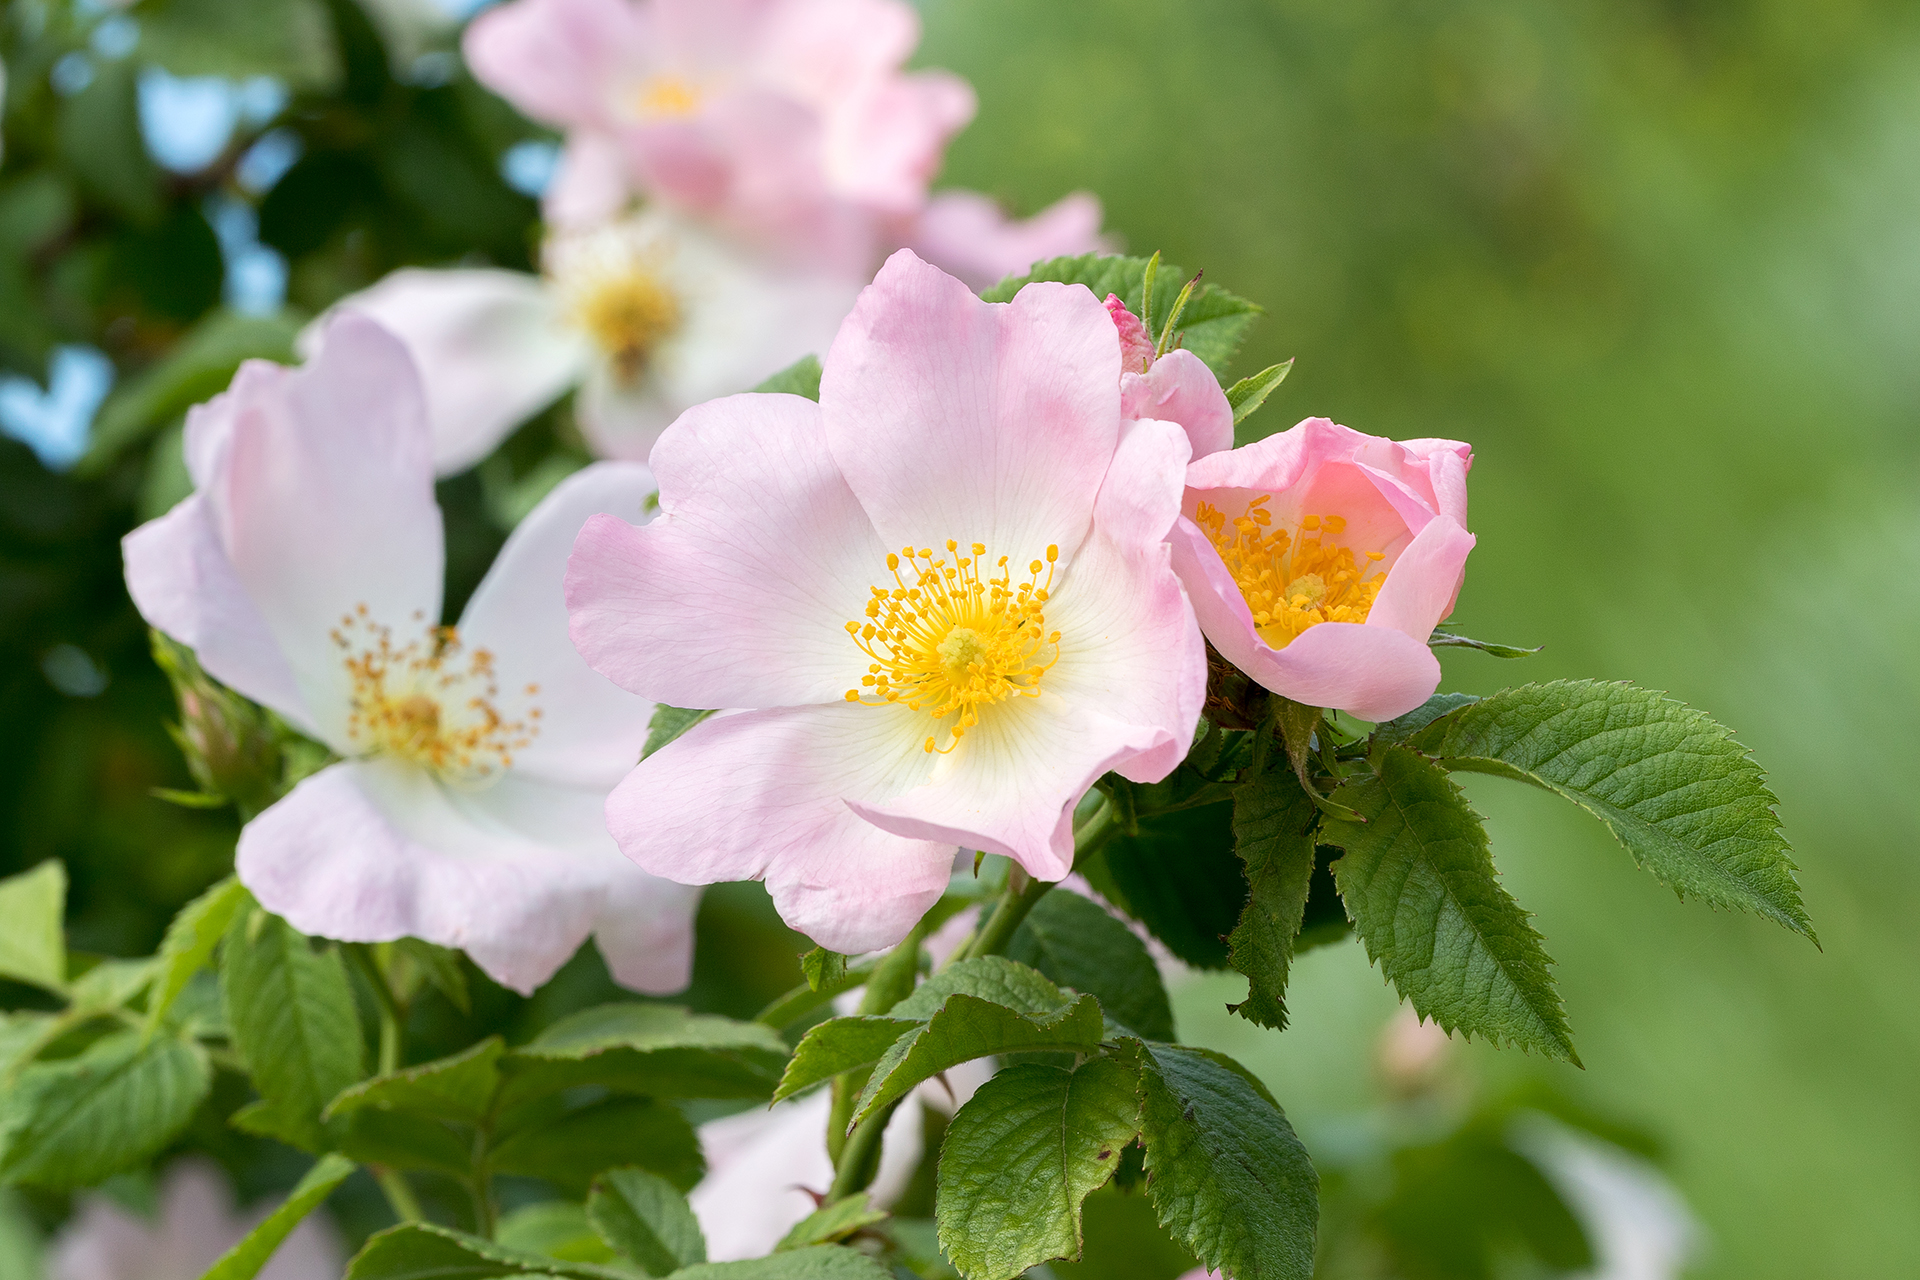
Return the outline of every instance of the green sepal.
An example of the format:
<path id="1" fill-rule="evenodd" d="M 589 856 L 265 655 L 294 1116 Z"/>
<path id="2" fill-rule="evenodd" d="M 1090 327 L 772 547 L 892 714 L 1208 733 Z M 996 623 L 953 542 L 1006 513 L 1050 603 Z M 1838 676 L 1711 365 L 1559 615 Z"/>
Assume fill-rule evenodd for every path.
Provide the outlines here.
<path id="1" fill-rule="evenodd" d="M 818 356 L 810 354 L 802 357 L 786 368 L 768 377 L 752 390 L 757 393 L 781 393 L 798 395 L 815 402 L 819 400 L 823 367 Z"/>
<path id="2" fill-rule="evenodd" d="M 1226 397 L 1233 413 L 1233 421 L 1236 426 L 1264 405 L 1270 394 L 1286 379 L 1295 362 L 1290 359 L 1235 382 L 1225 390 Z"/>
<path id="3" fill-rule="evenodd" d="M 1513 659 L 1528 657 L 1541 652 L 1544 646 L 1520 647 L 1482 641 L 1447 631 L 1436 629 L 1429 635 L 1428 644 L 1432 647 L 1460 647 L 1474 649 L 1498 658 Z"/>

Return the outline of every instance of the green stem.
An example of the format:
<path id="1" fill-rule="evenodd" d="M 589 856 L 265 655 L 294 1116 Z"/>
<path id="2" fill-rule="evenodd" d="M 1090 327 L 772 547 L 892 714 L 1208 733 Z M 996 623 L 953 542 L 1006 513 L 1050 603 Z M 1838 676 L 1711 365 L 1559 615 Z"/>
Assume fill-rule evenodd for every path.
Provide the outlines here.
<path id="1" fill-rule="evenodd" d="M 883 1134 L 899 1103 L 895 1103 L 875 1112 L 857 1126 L 844 1145 L 827 1199 L 829 1204 L 865 1189 L 877 1173 Z"/>
<path id="2" fill-rule="evenodd" d="M 402 1173 L 390 1167 L 376 1165 L 369 1168 L 396 1216 L 402 1223 L 425 1221 L 425 1214 L 413 1190 Z"/>
<path id="3" fill-rule="evenodd" d="M 389 1075 L 400 1067 L 403 1054 L 403 1015 L 370 946 L 364 943 L 344 943 L 343 948 L 348 958 L 359 970 L 371 989 L 377 1006 L 379 1025 L 379 1075 Z"/>
<path id="4" fill-rule="evenodd" d="M 1056 886 L 1054 882 L 1032 880 L 1018 864 L 1009 868 L 1008 883 L 991 916 L 957 957 L 966 959 L 1002 954 L 1021 924 L 1041 899 Z M 1120 830 L 1113 802 L 1103 797 L 1099 805 L 1081 819 L 1075 826 L 1076 863 L 1096 851 Z"/>

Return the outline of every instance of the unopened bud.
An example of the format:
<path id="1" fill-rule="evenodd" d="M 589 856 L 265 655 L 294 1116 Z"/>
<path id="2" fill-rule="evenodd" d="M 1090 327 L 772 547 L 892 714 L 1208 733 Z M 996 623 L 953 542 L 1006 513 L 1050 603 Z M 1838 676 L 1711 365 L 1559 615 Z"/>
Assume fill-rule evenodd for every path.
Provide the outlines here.
<path id="1" fill-rule="evenodd" d="M 246 819 L 278 799 L 285 770 L 277 729 L 267 712 L 213 680 L 201 669 L 191 650 L 156 631 L 152 635 L 155 660 L 172 682 L 181 716 L 180 724 L 168 728 L 183 753 L 189 770 L 206 800 L 231 800 Z"/>
<path id="2" fill-rule="evenodd" d="M 1140 318 L 1131 312 L 1117 295 L 1111 293 L 1106 297 L 1105 305 L 1116 327 L 1121 349 L 1123 373 L 1146 373 L 1155 359 L 1155 344 Z"/>

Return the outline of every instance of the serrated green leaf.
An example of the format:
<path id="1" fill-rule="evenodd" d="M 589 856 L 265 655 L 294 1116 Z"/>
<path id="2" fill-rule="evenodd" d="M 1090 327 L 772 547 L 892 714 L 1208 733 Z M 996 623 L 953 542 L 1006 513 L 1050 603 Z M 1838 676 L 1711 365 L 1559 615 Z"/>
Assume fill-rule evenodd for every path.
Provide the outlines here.
<path id="1" fill-rule="evenodd" d="M 1048 1014 L 1067 1008 L 1073 1001 L 1052 982 L 1032 968 L 999 956 L 988 956 L 954 962 L 933 975 L 888 1011 L 888 1017 L 924 1022 L 938 1012 L 951 995 L 964 994 L 1023 1013 Z"/>
<path id="2" fill-rule="evenodd" d="M 802 972 L 810 988 L 816 992 L 843 982 L 847 978 L 847 956 L 821 947 L 816 947 L 801 956 Z"/>
<path id="3" fill-rule="evenodd" d="M 307 1173 L 283 1202 L 208 1270 L 202 1280 L 253 1280 L 292 1231 L 338 1187 L 357 1168 L 353 1162 L 334 1153 L 322 1157 Z"/>
<path id="4" fill-rule="evenodd" d="M 477 1124 L 486 1116 L 500 1082 L 499 1062 L 506 1049 L 500 1037 L 496 1035 L 452 1056 L 360 1082 L 333 1098 L 322 1114 L 323 1121 L 369 1108 L 384 1111 L 406 1111 L 456 1123 Z"/>
<path id="5" fill-rule="evenodd" d="M 96 419 L 87 454 L 76 467 L 77 475 L 98 476 L 120 453 L 179 417 L 186 409 L 224 390 L 243 360 L 255 358 L 290 364 L 295 358 L 294 343 L 302 322 L 293 314 L 246 315 L 222 309 L 214 311 L 193 325 L 158 362 L 124 383 L 105 400 Z"/>
<path id="6" fill-rule="evenodd" d="M 365 1075 L 365 1043 L 346 970 L 337 950 L 315 951 L 307 937 L 256 905 L 236 911 L 224 943 L 221 968 L 223 998 L 234 1049 L 241 1055 L 255 1086 L 278 1118 L 281 1136 L 309 1150 L 324 1150 L 328 1144 L 319 1119 L 323 1107 Z"/>
<path id="7" fill-rule="evenodd" d="M 510 1077 L 508 1091 L 513 1100 L 592 1083 L 619 1092 L 665 1097 L 706 1098 L 765 1098 L 772 1094 L 790 1053 L 776 1030 L 760 1022 L 739 1022 L 670 1005 L 632 1003 L 601 1006 L 562 1019 L 502 1059 L 502 1069 Z"/>
<path id="8" fill-rule="evenodd" d="M 63 864 L 52 858 L 25 872 L 0 881 L 0 977 L 11 978 L 58 992 L 64 991 L 66 975 L 66 952 L 63 925 L 67 878 Z"/>
<path id="9" fill-rule="evenodd" d="M 892 1280 L 892 1274 L 876 1260 L 852 1249 L 835 1245 L 818 1245 L 804 1249 L 781 1253 L 754 1260 L 704 1264 L 686 1268 L 673 1274 L 672 1280 Z"/>
<path id="10" fill-rule="evenodd" d="M 235 877 L 230 876 L 216 884 L 184 907 L 169 925 L 156 957 L 159 967 L 148 1001 L 147 1034 L 154 1034 L 195 973 L 211 964 L 218 944 L 227 931 L 236 912 L 251 897 Z"/>
<path id="11" fill-rule="evenodd" d="M 1219 376 L 1230 362 L 1253 319 L 1264 311 L 1258 305 L 1205 282 L 1196 287 L 1174 329 L 1176 346 L 1192 351 Z M 1147 259 L 1127 256 L 1093 254 L 1036 262 L 1026 275 L 1008 278 L 981 295 L 988 302 L 1008 302 L 1029 282 L 1048 281 L 1085 284 L 1100 300 L 1114 293 L 1137 315 L 1148 316 L 1142 309 Z M 1167 317 L 1191 274 L 1162 261 L 1156 275 L 1151 317 Z"/>
<path id="12" fill-rule="evenodd" d="M 465 1180 L 473 1174 L 474 1145 L 472 1139 L 431 1118 L 409 1111 L 383 1111 L 371 1108 L 347 1115 L 328 1126 L 330 1135 L 344 1154 L 363 1164 L 432 1171 Z M 262 1102 L 231 1117 L 229 1123 L 238 1128 L 291 1143 L 302 1134 L 299 1125 L 283 1118 L 271 1104 Z"/>
<path id="13" fill-rule="evenodd" d="M 775 1103 L 842 1073 L 878 1061 L 903 1035 L 921 1025 L 913 1020 L 879 1016 L 856 1015 L 832 1019 L 811 1028 L 798 1044 L 772 1099 Z"/>
<path id="14" fill-rule="evenodd" d="M 1640 865 L 1683 898 L 1695 896 L 1715 906 L 1748 909 L 1814 939 L 1763 772 L 1725 727 L 1686 705 L 1634 686 L 1586 681 L 1558 681 L 1502 691 L 1455 711 L 1407 739 L 1407 746 L 1440 759 L 1446 768 L 1489 773 L 1521 780 L 1557 793 L 1599 816 Z"/>
<path id="15" fill-rule="evenodd" d="M 1086 994 L 1063 1011 L 1031 1015 L 962 992 L 951 995 L 927 1023 L 903 1035 L 878 1062 L 860 1096 L 852 1119 L 855 1124 L 907 1095 L 918 1084 L 965 1062 L 1005 1053 L 1057 1051 L 1087 1054 L 1096 1052 L 1104 1036 L 1105 1021 L 1097 998 Z"/>
<path id="16" fill-rule="evenodd" d="M 302 89 L 324 88 L 339 77 L 340 61 L 326 7 L 317 0 L 251 0 L 240 6 L 221 0 L 149 0 L 139 8 L 142 56 L 180 76 L 220 76 L 239 79 L 262 75 L 274 76 Z"/>
<path id="17" fill-rule="evenodd" d="M 1097 997 L 1106 1017 L 1147 1038 L 1171 1040 L 1174 1036 L 1172 1008 L 1158 969 L 1145 945 L 1128 927 L 1095 902 L 1072 892 L 1056 891 L 1041 897 L 1007 947 L 1007 958 L 1030 965 L 1054 982 Z"/>
<path id="18" fill-rule="evenodd" d="M 1294 362 L 1289 359 L 1236 382 L 1226 390 L 1226 397 L 1233 412 L 1233 421 L 1236 426 L 1261 407 L 1270 395 L 1286 378 L 1290 372 Z"/>
<path id="19" fill-rule="evenodd" d="M 548 1121 L 524 1126 L 500 1139 L 489 1155 L 487 1164 L 497 1172 L 545 1178 L 571 1195 L 585 1196 L 595 1175 L 613 1167 L 636 1166 L 652 1171 L 683 1191 L 695 1185 L 706 1170 L 698 1138 L 688 1120 L 672 1105 L 650 1099 L 614 1097 L 572 1110 Z"/>
<path id="20" fill-rule="evenodd" d="M 1540 936 L 1498 881 L 1483 823 L 1442 769 L 1404 747 L 1385 747 L 1374 754 L 1377 775 L 1343 784 L 1333 798 L 1351 807 L 1362 821 L 1328 820 L 1321 838 L 1346 850 L 1333 868 L 1345 905 L 1370 954 L 1419 1013 L 1446 1028 L 1540 1051 L 1554 1058 L 1578 1062 Z"/>
<path id="21" fill-rule="evenodd" d="M 53 1030 L 56 1015 L 38 1011 L 0 1012 L 0 1086 L 4 1086 L 10 1073 L 46 1047 L 49 1036 L 59 1034 Z"/>
<path id="22" fill-rule="evenodd" d="M 1249 887 L 1249 900 L 1228 941 L 1232 966 L 1249 979 L 1248 999 L 1232 1007 L 1232 1011 L 1259 1025 L 1281 1030 L 1288 1024 L 1284 996 L 1296 938 L 1301 928 L 1315 866 L 1315 827 L 1319 811 L 1293 772 L 1283 768 L 1272 768 L 1238 788 L 1233 802 L 1236 843 Z"/>
<path id="23" fill-rule="evenodd" d="M 1513 659 L 1531 656 L 1541 651 L 1544 646 L 1527 648 L 1482 641 L 1453 633 L 1436 629 L 1429 637 L 1428 644 L 1433 647 L 1462 647 L 1477 650 L 1499 658 Z"/>
<path id="24" fill-rule="evenodd" d="M 129 1031 L 107 1036 L 76 1058 L 27 1066 L 0 1095 L 0 1183 L 28 1183 L 57 1189 L 94 1184 L 116 1172 L 139 1165 L 172 1140 L 186 1124 L 210 1087 L 210 1067 L 200 1047 L 168 1036 L 144 1043 L 138 1033 Z"/>
<path id="25" fill-rule="evenodd" d="M 717 713 L 712 710 L 682 709 L 661 704 L 656 706 L 649 723 L 649 732 L 641 753 L 641 760 L 646 759 L 702 721 Z"/>
<path id="26" fill-rule="evenodd" d="M 76 1011 L 106 1012 L 120 1008 L 135 998 L 151 984 L 157 969 L 157 957 L 139 959 L 108 958 L 97 961 L 72 978 L 69 987 L 72 1008 Z M 76 956 L 69 955 L 69 966 L 77 969 Z"/>
<path id="27" fill-rule="evenodd" d="M 592 1264 L 569 1262 L 524 1251 L 434 1224 L 409 1222 L 375 1234 L 348 1265 L 344 1280 L 494 1280 L 499 1277 L 552 1276 L 576 1280 L 606 1280 L 620 1273 Z"/>
<path id="28" fill-rule="evenodd" d="M 1447 714 L 1478 701 L 1478 696 L 1461 693 L 1437 693 L 1419 707 L 1396 719 L 1379 724 L 1369 740 L 1374 744 L 1392 744 L 1401 743 Z"/>
<path id="29" fill-rule="evenodd" d="M 1141 814 L 1135 831 L 1119 833 L 1108 841 L 1090 878 L 1103 874 L 1110 879 L 1124 909 L 1183 961 L 1201 969 L 1225 968 L 1230 954 L 1224 940 L 1238 922 L 1247 900 L 1247 884 L 1234 846 L 1231 802 L 1220 802 L 1172 812 Z"/>
<path id="30" fill-rule="evenodd" d="M 1095 1058 L 1072 1070 L 1027 1063 L 1005 1069 L 981 1086 L 951 1122 L 939 1157 L 937 1208 L 940 1244 L 966 1280 L 1009 1280 L 1037 1263 L 1081 1256 L 1081 1202 L 1112 1177 L 1124 1149 L 1140 1131 L 1139 1068 L 1114 1058 Z"/>
<path id="31" fill-rule="evenodd" d="M 1150 1195 L 1162 1225 L 1207 1268 L 1227 1271 L 1238 1280 L 1307 1280 L 1312 1275 L 1318 1214 L 1318 1179 L 1307 1153 L 1272 1098 L 1237 1063 L 1203 1050 L 1151 1043 L 1142 1047 L 1142 1126 Z"/>
<path id="32" fill-rule="evenodd" d="M 565 1261 L 605 1265 L 619 1263 L 618 1255 L 595 1231 L 584 1206 L 568 1201 L 552 1200 L 522 1206 L 502 1216 L 493 1237 L 500 1245 Z"/>
<path id="33" fill-rule="evenodd" d="M 808 355 L 802 357 L 793 364 L 767 378 L 753 389 L 757 393 L 781 393 L 797 395 L 818 402 L 823 368 L 818 356 Z"/>
<path id="34" fill-rule="evenodd" d="M 698 1222 L 684 1195 L 664 1178 L 640 1168 L 608 1169 L 595 1180 L 586 1207 L 588 1219 L 604 1241 L 653 1276 L 665 1276 L 678 1269 L 706 1262 L 706 1242 Z"/>
<path id="35" fill-rule="evenodd" d="M 847 1196 L 824 1205 L 794 1225 L 775 1247 L 775 1252 L 788 1252 L 816 1245 L 841 1241 L 861 1230 L 886 1220 L 889 1215 L 886 1210 L 874 1208 L 867 1194 L 863 1192 Z"/>

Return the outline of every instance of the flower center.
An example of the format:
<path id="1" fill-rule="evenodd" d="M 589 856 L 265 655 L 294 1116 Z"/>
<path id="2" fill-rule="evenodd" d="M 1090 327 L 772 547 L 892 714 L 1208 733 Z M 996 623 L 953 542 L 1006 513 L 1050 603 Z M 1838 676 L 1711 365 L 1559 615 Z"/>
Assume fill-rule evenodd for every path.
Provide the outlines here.
<path id="1" fill-rule="evenodd" d="M 633 94 L 633 107 L 642 119 L 676 119 L 690 117 L 698 111 L 702 101 L 701 91 L 696 85 L 677 75 L 667 74 L 652 78 L 641 84 Z"/>
<path id="2" fill-rule="evenodd" d="M 908 547 L 886 558 L 895 586 L 873 586 L 864 621 L 847 622 L 846 629 L 871 660 L 860 688 L 848 690 L 845 700 L 872 706 L 902 703 L 911 711 L 925 711 L 937 722 L 936 733 L 925 740 L 925 751 L 949 752 L 979 719 L 979 708 L 1015 696 L 1038 697 L 1041 677 L 1058 661 L 1060 632 L 1046 632 L 1044 613 L 1059 549 L 1049 545 L 1045 559 L 1030 562 L 1026 581 L 1014 584 L 1006 555 L 987 567 L 985 544 L 970 543 L 971 556 L 958 555 L 959 543 L 947 541 L 948 558 L 936 558 L 932 550 Z M 947 745 L 938 744 L 943 729 Z"/>
<path id="3" fill-rule="evenodd" d="M 654 272 L 639 261 L 626 263 L 579 289 L 573 307 L 573 320 L 609 358 L 621 382 L 633 382 L 643 373 L 655 348 L 678 327 L 681 318 L 679 301 Z"/>
<path id="4" fill-rule="evenodd" d="M 362 604 L 330 633 L 352 682 L 347 736 L 366 757 L 393 757 L 424 767 L 446 781 L 471 784 L 488 781 L 512 766 L 514 752 L 530 745 L 539 732 L 540 708 L 529 706 L 524 719 L 510 721 L 498 710 L 499 689 L 491 653 L 483 648 L 468 653 L 454 628 L 426 626 L 422 614 L 414 617 L 422 626 L 422 637 L 398 646 L 391 629 L 372 620 Z M 538 685 L 527 685 L 524 692 L 528 698 L 538 693 Z"/>
<path id="5" fill-rule="evenodd" d="M 1259 636 L 1274 649 L 1283 648 L 1307 629 L 1325 621 L 1364 623 L 1386 576 L 1383 570 L 1369 576 L 1365 571 L 1386 558 L 1382 552 L 1364 552 L 1358 560 L 1351 549 L 1325 540 L 1338 537 L 1347 526 L 1344 517 L 1305 515 L 1294 531 L 1272 528 L 1272 514 L 1265 508 L 1272 495 L 1263 495 L 1250 502 L 1244 515 L 1229 522 L 1222 511 L 1202 501 L 1194 519 L 1209 537 L 1245 598 Z"/>

